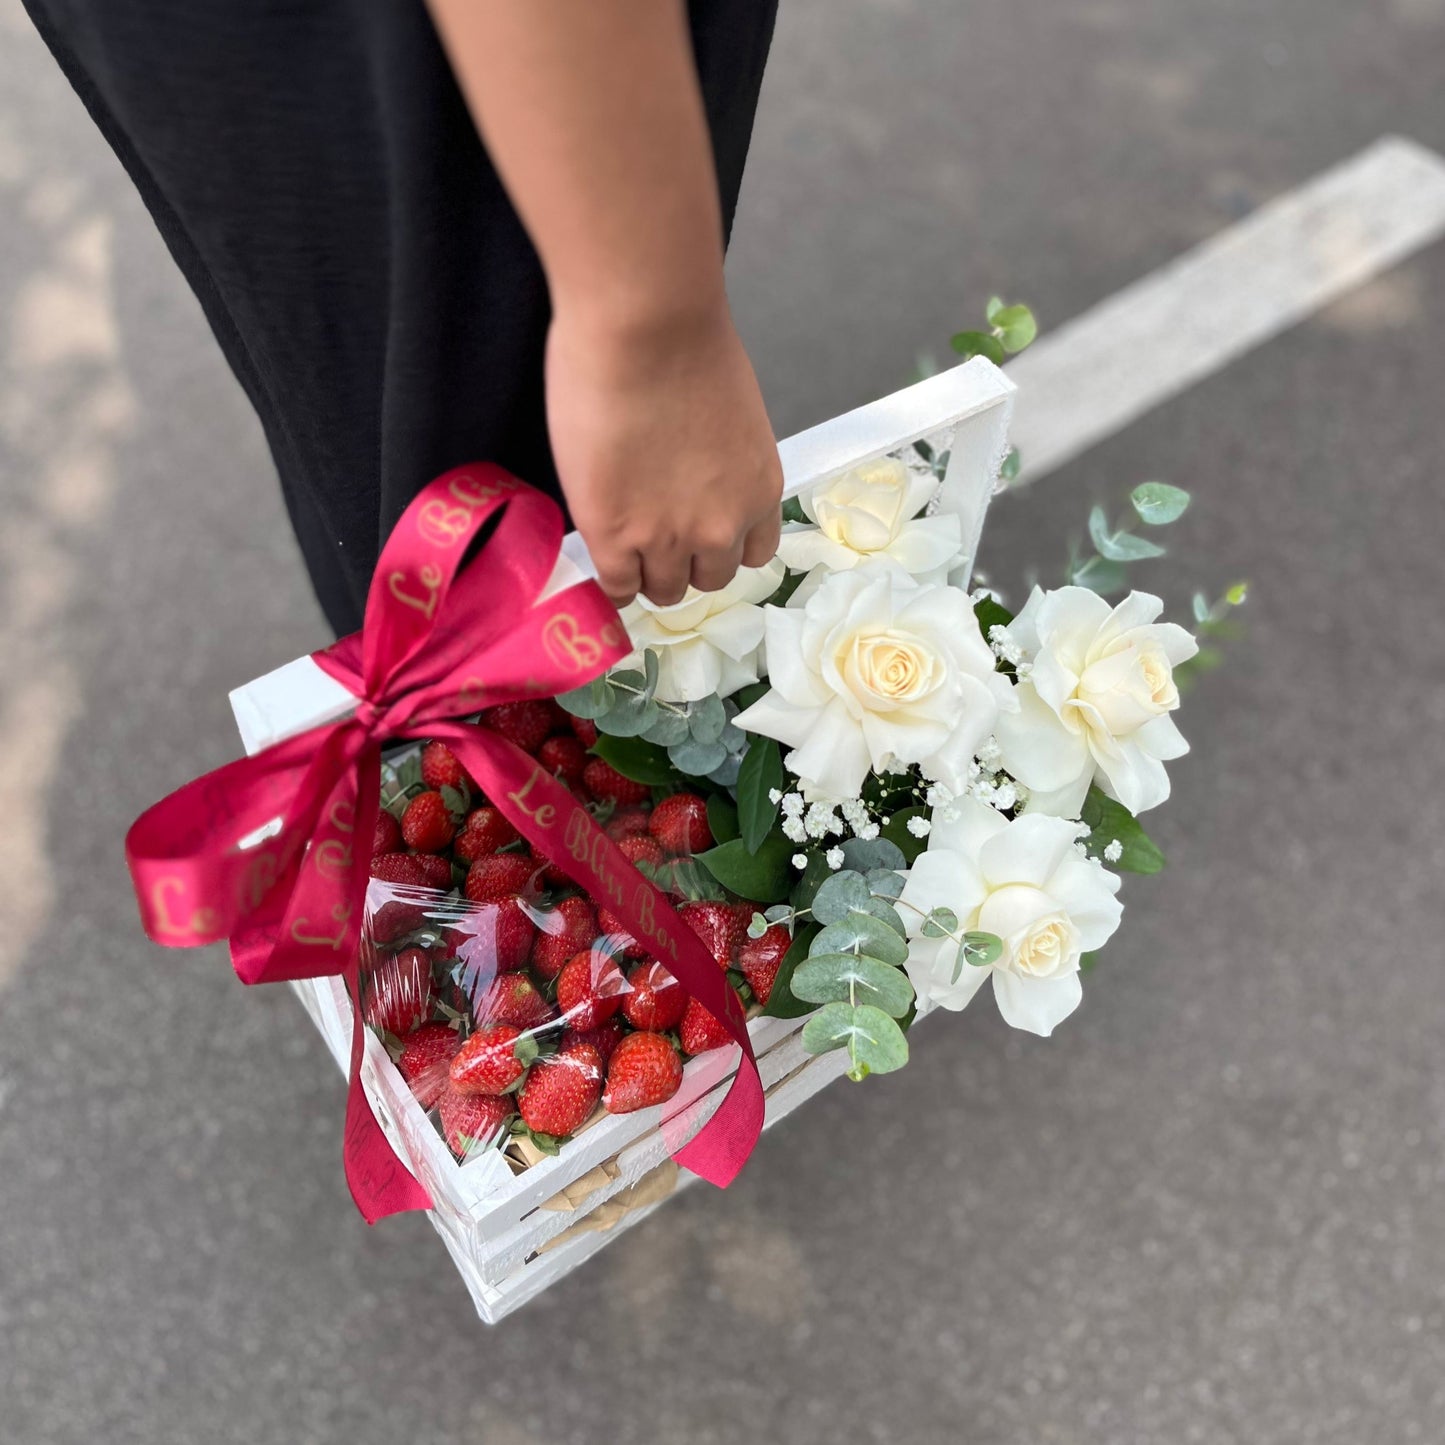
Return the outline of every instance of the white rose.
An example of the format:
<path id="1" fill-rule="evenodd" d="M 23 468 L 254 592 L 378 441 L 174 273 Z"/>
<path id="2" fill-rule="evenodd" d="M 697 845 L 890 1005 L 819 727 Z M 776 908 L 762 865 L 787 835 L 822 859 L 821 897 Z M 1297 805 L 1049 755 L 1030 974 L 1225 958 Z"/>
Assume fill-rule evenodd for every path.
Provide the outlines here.
<path id="1" fill-rule="evenodd" d="M 886 457 L 855 468 L 800 495 L 799 500 L 809 521 L 784 526 L 777 553 L 793 570 L 808 571 L 820 564 L 832 571 L 848 570 L 871 558 L 886 557 L 909 573 L 941 581 L 962 547 L 960 522 L 956 515 L 918 516 L 938 485 L 932 477 L 911 472 L 901 461 Z"/>
<path id="2" fill-rule="evenodd" d="M 1032 814 L 1010 821 L 986 804 L 967 798 L 934 815 L 928 849 L 915 862 L 902 889 L 902 913 L 911 937 L 907 971 L 919 995 L 947 1009 L 961 1010 L 990 975 L 1000 1013 L 1008 1025 L 1045 1036 L 1077 1007 L 1082 995 L 1079 968 L 1082 954 L 1101 947 L 1116 929 L 1123 909 L 1115 896 L 1121 880 L 1075 849 L 1076 825 L 1059 817 Z M 999 960 L 985 967 L 959 961 L 959 943 L 952 937 L 933 939 L 921 936 L 924 916 L 938 906 L 952 910 L 959 920 L 956 935 L 979 930 L 997 935 L 1004 944 Z"/>
<path id="3" fill-rule="evenodd" d="M 758 679 L 764 628 L 763 601 L 776 591 L 785 574 L 784 564 L 776 557 L 760 568 L 740 568 L 725 588 L 707 593 L 690 586 L 680 602 L 662 607 L 640 595 L 620 613 L 636 651 L 619 666 L 639 666 L 642 650 L 653 649 L 659 657 L 658 697 L 669 702 L 694 702 L 714 694 L 725 697 Z"/>
<path id="4" fill-rule="evenodd" d="M 766 608 L 766 652 L 770 691 L 736 718 L 738 726 L 792 745 L 786 765 L 801 777 L 806 794 L 840 800 L 855 798 L 869 772 L 920 764 L 925 775 L 959 791 L 965 786 L 976 747 L 993 731 L 1001 709 L 1013 707 L 1011 683 L 998 672 L 965 592 L 945 585 L 921 584 L 890 564 L 875 562 L 845 572 L 816 574 L 790 598 L 789 606 Z"/>
<path id="5" fill-rule="evenodd" d="M 1164 763 L 1185 754 L 1189 748 L 1170 715 L 1180 704 L 1171 669 L 1198 651 L 1194 638 L 1179 625 L 1154 622 L 1163 608 L 1159 598 L 1136 591 L 1114 607 L 1089 589 L 1070 586 L 1046 593 L 1036 587 L 1022 611 L 1006 630 L 1027 665 L 1027 677 L 1018 687 L 1019 710 L 1000 720 L 997 736 L 1004 768 L 1031 791 L 1027 810 L 1077 817 L 1092 781 L 1136 815 L 1164 801 L 1171 791 Z"/>

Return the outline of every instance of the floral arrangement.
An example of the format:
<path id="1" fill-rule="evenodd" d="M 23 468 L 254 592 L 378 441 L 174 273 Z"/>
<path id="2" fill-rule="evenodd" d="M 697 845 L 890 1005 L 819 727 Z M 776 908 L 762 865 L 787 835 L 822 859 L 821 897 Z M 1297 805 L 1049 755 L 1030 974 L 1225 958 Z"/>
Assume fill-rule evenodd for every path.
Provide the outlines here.
<path id="1" fill-rule="evenodd" d="M 1072 557 L 1063 586 L 1033 588 L 1015 615 L 994 590 L 960 585 L 965 549 L 958 518 L 933 510 L 949 458 L 923 441 L 824 482 L 787 503 L 776 559 L 669 607 L 640 598 L 622 614 L 635 652 L 621 666 L 555 701 L 508 704 L 480 715 L 573 789 L 635 867 L 669 893 L 751 1011 L 804 1020 L 800 1037 L 810 1052 L 846 1049 L 850 1078 L 894 1071 L 908 1062 L 908 1029 L 922 1010 L 964 1008 L 987 982 L 1006 1023 L 1045 1037 L 1080 1005 L 1083 974 L 1121 922 L 1120 872 L 1155 873 L 1164 860 L 1138 819 L 1170 796 L 1168 766 L 1188 750 L 1175 719 L 1185 674 L 1200 663 L 1198 641 L 1148 593 L 1126 590 L 1126 565 L 1163 552 L 1147 535 L 1179 518 L 1188 494 L 1157 482 L 1134 489 L 1127 518 L 1111 528 L 1102 508 L 1090 515 L 1091 555 Z M 610 915 L 527 845 L 438 741 L 387 764 L 366 928 L 364 1013 L 460 1158 L 501 1141 L 520 1168 L 597 1117 L 666 1103 L 682 1084 L 683 1060 L 729 1044 L 726 1033 Z M 954 338 L 959 350 L 1015 349 L 1032 336 L 1032 319 L 992 302 L 989 331 Z M 1220 632 L 1242 586 L 1214 604 L 1195 599 L 1200 631 Z"/>

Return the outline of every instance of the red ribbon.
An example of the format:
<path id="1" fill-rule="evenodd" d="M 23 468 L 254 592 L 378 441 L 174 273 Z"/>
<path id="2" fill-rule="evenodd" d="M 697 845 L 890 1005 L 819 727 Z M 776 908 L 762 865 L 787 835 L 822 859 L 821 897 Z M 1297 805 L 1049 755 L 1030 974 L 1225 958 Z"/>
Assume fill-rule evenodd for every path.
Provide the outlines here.
<path id="1" fill-rule="evenodd" d="M 141 815 L 127 835 L 126 850 L 145 930 L 160 945 L 195 946 L 229 938 L 235 971 L 246 984 L 341 975 L 353 1000 L 353 1035 L 343 1157 L 350 1191 L 368 1223 L 395 1212 L 432 1206 L 427 1192 L 399 1161 L 374 1117 L 359 1079 L 365 1027 L 360 1018 L 359 946 L 379 799 L 380 749 L 384 740 L 412 737 L 441 738 L 519 832 L 611 911 L 728 1030 L 743 1054 L 723 1105 L 675 1158 L 720 1187 L 732 1182 L 761 1131 L 765 1101 L 740 1002 L 716 963 L 654 885 L 634 869 L 573 796 L 527 754 L 497 733 L 454 719 L 499 703 L 556 694 L 582 685 L 625 657 L 631 648 L 620 619 L 595 582 L 585 580 L 541 601 L 558 555 L 564 524 L 554 502 L 493 465 L 458 468 L 432 481 L 409 506 L 383 549 L 368 597 L 363 630 L 314 655 L 318 664 L 358 695 L 355 714 L 291 738 L 193 781 Z M 500 511 L 492 534 L 471 553 L 483 523 Z"/>

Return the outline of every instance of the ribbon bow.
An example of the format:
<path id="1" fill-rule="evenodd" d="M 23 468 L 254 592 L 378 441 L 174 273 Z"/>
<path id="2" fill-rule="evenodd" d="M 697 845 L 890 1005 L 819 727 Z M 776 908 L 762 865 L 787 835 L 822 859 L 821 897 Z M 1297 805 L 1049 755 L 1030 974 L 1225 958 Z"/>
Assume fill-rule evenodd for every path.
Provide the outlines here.
<path id="1" fill-rule="evenodd" d="M 494 704 L 553 695 L 582 685 L 627 655 L 631 645 L 614 608 L 590 579 L 543 598 L 558 555 L 564 524 L 553 501 L 491 464 L 454 469 L 430 483 L 408 507 L 385 545 L 370 587 L 362 630 L 313 658 L 359 697 L 353 715 L 298 735 L 192 781 L 144 813 L 131 828 L 125 845 L 145 930 L 155 942 L 192 947 L 228 938 L 236 974 L 247 984 L 341 975 L 351 994 L 354 1018 L 343 1156 L 352 1197 L 369 1223 L 399 1211 L 432 1207 L 428 1193 L 397 1159 L 372 1112 L 359 1078 L 365 1033 L 360 1011 L 359 948 L 379 799 L 381 744 L 390 738 L 440 738 L 523 837 L 611 910 L 740 1044 L 743 1057 L 726 1099 L 700 1131 L 674 1155 L 680 1164 L 721 1186 L 728 1184 L 748 1157 L 763 1125 L 763 1093 L 740 1002 L 716 963 L 651 882 L 636 871 L 572 795 L 520 748 L 490 729 L 454 720 Z M 492 533 L 474 547 L 484 523 L 500 511 Z"/>

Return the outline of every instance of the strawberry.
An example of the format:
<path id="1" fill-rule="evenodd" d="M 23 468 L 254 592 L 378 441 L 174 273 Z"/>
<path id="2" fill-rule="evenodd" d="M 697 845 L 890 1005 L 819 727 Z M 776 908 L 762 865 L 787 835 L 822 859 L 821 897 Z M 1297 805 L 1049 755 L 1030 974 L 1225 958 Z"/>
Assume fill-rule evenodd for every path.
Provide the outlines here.
<path id="1" fill-rule="evenodd" d="M 640 803 L 651 797 L 651 790 L 648 785 L 626 778 L 601 758 L 593 757 L 586 765 L 584 771 L 584 784 L 589 793 L 599 801 L 613 800 L 619 805 Z"/>
<path id="2" fill-rule="evenodd" d="M 598 740 L 598 730 L 594 721 L 569 715 L 567 721 L 572 731 L 585 748 L 591 748 Z"/>
<path id="3" fill-rule="evenodd" d="M 483 856 L 472 863 L 468 872 L 464 890 L 467 898 L 474 902 L 494 902 L 523 893 L 532 879 L 534 868 L 528 856 L 516 853 L 501 853 Z"/>
<path id="4" fill-rule="evenodd" d="M 674 1096 L 682 1083 L 683 1066 L 677 1050 L 666 1036 L 653 1032 L 636 1032 L 625 1037 L 617 1046 L 607 1066 L 606 1086 L 602 1101 L 609 1113 L 622 1114 L 663 1103 Z"/>
<path id="5" fill-rule="evenodd" d="M 620 842 L 624 837 L 647 834 L 649 830 L 649 810 L 643 806 L 630 805 L 617 808 L 603 826 L 604 832 L 616 842 Z"/>
<path id="6" fill-rule="evenodd" d="M 402 851 L 403 841 L 400 826 L 394 814 L 383 808 L 378 813 L 372 853 L 373 859 L 379 855 Z"/>
<path id="7" fill-rule="evenodd" d="M 695 901 L 686 903 L 678 910 L 680 918 L 702 941 L 721 969 L 726 969 L 731 966 L 738 949 L 746 937 L 746 921 L 733 905 L 712 901 Z"/>
<path id="8" fill-rule="evenodd" d="M 446 857 L 434 854 L 417 854 L 412 855 L 422 871 L 427 886 L 442 891 L 449 891 L 453 885 L 452 865 Z"/>
<path id="9" fill-rule="evenodd" d="M 720 1021 L 695 999 L 689 999 L 680 1024 L 680 1037 L 683 1050 L 691 1057 L 723 1046 L 732 1041 L 732 1036 Z"/>
<path id="10" fill-rule="evenodd" d="M 464 1095 L 447 1086 L 442 1091 L 438 1104 L 441 1126 L 448 1144 L 459 1161 L 463 1161 L 475 1152 L 496 1142 L 502 1129 L 516 1110 L 511 1096 Z"/>
<path id="11" fill-rule="evenodd" d="M 553 710 L 556 705 L 545 700 L 529 699 L 490 707 L 482 710 L 479 720 L 481 724 L 495 731 L 527 752 L 535 754 L 554 729 L 555 716 Z"/>
<path id="12" fill-rule="evenodd" d="M 378 900 L 374 890 L 368 894 L 368 914 L 365 925 L 366 933 L 374 944 L 395 943 L 424 924 L 426 920 L 425 912 L 419 904 L 394 898 Z"/>
<path id="13" fill-rule="evenodd" d="M 744 975 L 757 1001 L 764 1005 L 768 1004 L 780 965 L 792 943 L 792 938 L 784 924 L 775 922 L 759 938 L 745 938 L 739 951 L 738 966 Z"/>
<path id="14" fill-rule="evenodd" d="M 632 864 L 643 861 L 654 867 L 662 863 L 663 851 L 656 839 L 645 835 L 629 835 L 617 841 L 618 850 Z"/>
<path id="15" fill-rule="evenodd" d="M 486 804 L 469 811 L 453 842 L 453 853 L 458 860 L 469 864 L 483 856 L 496 853 L 519 839 L 519 833 L 495 806 Z"/>
<path id="16" fill-rule="evenodd" d="M 610 909 L 599 907 L 597 914 L 599 928 L 606 939 L 610 950 L 628 959 L 637 960 L 646 957 L 646 949 L 639 943 Z"/>
<path id="17" fill-rule="evenodd" d="M 500 975 L 492 981 L 475 1005 L 473 1013 L 481 1026 L 506 1023 L 524 1029 L 538 1028 L 555 1017 L 552 1007 L 524 972 Z"/>
<path id="18" fill-rule="evenodd" d="M 575 1040 L 566 1043 L 552 1056 L 540 1059 L 532 1066 L 517 1097 L 517 1108 L 529 1129 L 558 1138 L 571 1134 L 585 1122 L 597 1105 L 601 1092 L 603 1073 L 601 1057 L 594 1046 Z"/>
<path id="19" fill-rule="evenodd" d="M 570 734 L 549 737 L 539 748 L 536 755 L 539 763 L 547 771 L 557 776 L 569 787 L 578 787 L 582 785 L 587 758 L 586 748 L 578 738 Z"/>
<path id="20" fill-rule="evenodd" d="M 475 791 L 475 784 L 459 760 L 444 743 L 438 740 L 433 740 L 426 743 L 421 755 L 420 768 L 422 780 L 428 789 L 439 790 L 448 787 L 460 790 Z"/>
<path id="21" fill-rule="evenodd" d="M 610 953 L 602 949 L 585 949 L 578 952 L 564 965 L 557 978 L 556 1003 L 568 1027 L 583 1031 L 594 1029 L 621 1008 L 627 987 L 621 971 Z"/>
<path id="22" fill-rule="evenodd" d="M 415 796 L 407 805 L 401 821 L 402 834 L 409 847 L 422 853 L 439 853 L 451 843 L 456 831 L 456 824 L 439 791 L 426 791 Z"/>
<path id="23" fill-rule="evenodd" d="M 536 929 L 530 917 L 514 896 L 469 911 L 465 918 L 458 921 L 456 931 L 464 935 L 452 948 L 454 954 L 462 958 L 470 977 L 516 972 L 527 965 L 536 937 Z"/>
<path id="24" fill-rule="evenodd" d="M 683 1016 L 689 999 L 679 983 L 658 961 L 637 964 L 627 975 L 628 991 L 623 998 L 622 1011 L 627 1021 L 639 1030 L 661 1032 L 676 1026 Z"/>
<path id="25" fill-rule="evenodd" d="M 655 805 L 649 821 L 650 833 L 668 853 L 693 855 L 711 847 L 714 841 L 708 822 L 706 801 L 696 794 L 683 792 L 668 796 Z"/>
<path id="26" fill-rule="evenodd" d="M 428 1019 L 432 1008 L 432 985 L 430 956 L 420 947 L 410 947 L 384 957 L 364 981 L 362 1010 L 365 1023 L 382 1032 L 402 1036 Z"/>
<path id="27" fill-rule="evenodd" d="M 501 1094 L 507 1092 L 524 1074 L 526 1066 L 517 1056 L 516 1043 L 523 1036 L 521 1029 L 509 1024 L 495 1024 L 475 1032 L 463 1043 L 450 1064 L 449 1075 L 452 1088 L 462 1094 Z"/>
<path id="28" fill-rule="evenodd" d="M 541 931 L 533 949 L 532 966 L 541 978 L 549 981 L 559 975 L 567 961 L 580 951 L 588 948 L 598 936 L 597 916 L 588 900 L 578 895 L 561 900 L 543 916 L 539 926 Z"/>
<path id="29" fill-rule="evenodd" d="M 435 1105 L 447 1083 L 449 1063 L 462 1043 L 455 1028 L 443 1023 L 427 1023 L 413 1030 L 402 1041 L 402 1048 L 397 1060 L 397 1067 L 423 1109 L 429 1109 Z"/>
<path id="30" fill-rule="evenodd" d="M 371 877 L 387 883 L 417 887 L 429 886 L 427 870 L 417 856 L 401 852 L 387 852 L 373 857 L 370 868 Z"/>
<path id="31" fill-rule="evenodd" d="M 563 1039 L 589 1043 L 597 1049 L 605 1067 L 615 1049 L 625 1035 L 624 1026 L 619 1018 L 613 1017 L 590 1029 L 567 1029 Z"/>

